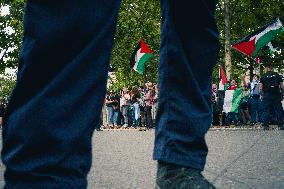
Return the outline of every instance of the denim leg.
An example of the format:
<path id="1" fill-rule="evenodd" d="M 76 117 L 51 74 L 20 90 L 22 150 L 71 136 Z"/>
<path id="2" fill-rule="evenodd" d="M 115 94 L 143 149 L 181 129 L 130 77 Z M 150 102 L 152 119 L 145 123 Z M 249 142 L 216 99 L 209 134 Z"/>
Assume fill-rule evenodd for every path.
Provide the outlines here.
<path id="1" fill-rule="evenodd" d="M 261 122 L 261 120 L 260 115 L 261 117 L 260 110 L 260 99 L 255 97 L 252 97 L 251 100 L 251 119 L 253 123 L 260 122 Z"/>
<path id="2" fill-rule="evenodd" d="M 256 102 L 257 99 L 252 97 L 251 100 L 250 104 L 251 102 L 251 121 L 254 123 L 256 123 L 257 113 L 257 100 Z"/>
<path id="3" fill-rule="evenodd" d="M 129 106 L 128 109 L 127 113 L 128 121 L 128 126 L 132 126 L 133 124 L 133 122 L 134 118 L 133 120 L 134 116 L 133 118 L 134 114 L 134 110 L 133 107 Z"/>
<path id="4" fill-rule="evenodd" d="M 283 116 L 283 110 L 281 102 L 281 99 L 274 99 L 274 102 L 272 103 L 274 111 L 276 115 L 275 115 L 277 119 L 277 122 L 278 126 L 282 127 L 284 122 L 283 119 L 284 119 Z"/>
<path id="5" fill-rule="evenodd" d="M 153 126 L 152 111 L 152 106 L 147 106 L 145 107 L 146 113 L 146 124 L 147 128 L 152 128 Z"/>
<path id="6" fill-rule="evenodd" d="M 28 0 L 25 8 L 23 48 L 21 52 L 17 83 L 10 100 L 5 118 L 5 124 L 3 132 L 3 139 L 2 160 L 6 168 L 4 175 L 5 179 L 5 189 L 36 189 L 40 188 L 49 189 L 59 188 L 64 189 L 82 189 L 87 187 L 87 175 L 91 167 L 92 135 L 95 127 L 99 122 L 100 114 L 105 94 L 109 60 L 113 42 L 117 15 L 121 0 L 110 0 L 106 1 L 94 0 L 64 0 L 52 1 Z"/>
<path id="7" fill-rule="evenodd" d="M 113 114 L 113 124 L 117 125 L 118 123 L 118 116 L 119 112 L 118 111 L 114 111 Z"/>
<path id="8" fill-rule="evenodd" d="M 264 126 L 268 126 L 269 125 L 270 113 L 272 102 L 273 101 L 269 98 L 265 98 L 267 99 L 263 99 L 263 115 L 262 113 L 263 117 L 263 124 Z"/>
<path id="9" fill-rule="evenodd" d="M 139 126 L 139 119 L 135 119 L 134 117 L 134 122 L 133 127 L 135 127 L 135 128 Z"/>
<path id="10" fill-rule="evenodd" d="M 217 30 L 214 16 L 216 4 L 216 0 L 195 0 L 191 1 L 171 0 L 161 0 L 162 14 L 162 24 L 159 69 L 159 100 L 155 138 L 154 155 L 154 159 L 187 167 L 196 168 L 202 170 L 204 167 L 208 151 L 205 139 L 205 135 L 212 122 L 211 90 L 213 69 L 218 57 L 219 47 L 219 34 Z"/>
<path id="11" fill-rule="evenodd" d="M 263 123 L 263 119 L 264 115 L 263 117 L 264 111 L 264 109 L 263 100 L 260 100 L 259 103 L 259 117 L 258 118 L 260 123 Z"/>
<path id="12" fill-rule="evenodd" d="M 257 122 L 261 122 L 261 117 L 260 106 L 260 102 L 261 104 L 260 98 L 257 98 L 256 101 L 256 105 L 257 119 L 256 120 Z"/>
<path id="13" fill-rule="evenodd" d="M 124 124 L 128 124 L 129 120 L 129 115 L 128 117 L 129 111 L 128 113 L 129 109 L 129 106 L 122 106 L 122 112 L 124 119 Z"/>
<path id="14" fill-rule="evenodd" d="M 113 107 L 109 106 L 111 107 L 107 107 L 108 111 L 108 123 L 109 125 L 113 125 L 114 122 L 113 119 L 114 112 Z"/>

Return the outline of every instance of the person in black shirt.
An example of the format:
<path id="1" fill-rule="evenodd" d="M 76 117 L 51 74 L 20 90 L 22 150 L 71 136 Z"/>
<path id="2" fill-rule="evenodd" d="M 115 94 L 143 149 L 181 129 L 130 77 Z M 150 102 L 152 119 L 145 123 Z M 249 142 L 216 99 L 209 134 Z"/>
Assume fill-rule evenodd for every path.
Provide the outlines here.
<path id="1" fill-rule="evenodd" d="M 271 65 L 267 65 L 267 72 L 262 76 L 260 80 L 261 84 L 260 86 L 261 92 L 261 97 L 263 101 L 263 126 L 265 130 L 269 130 L 269 121 L 270 113 L 271 113 L 275 114 L 278 123 L 279 129 L 283 130 L 283 110 L 282 106 L 281 101 L 283 97 L 284 88 L 283 85 L 283 81 L 282 77 L 271 69 Z"/>
<path id="2" fill-rule="evenodd" d="M 114 114 L 114 110 L 113 105 L 115 101 L 115 96 L 113 91 L 109 91 L 111 92 L 106 96 L 106 100 L 105 103 L 107 108 L 108 122 L 108 126 L 106 127 L 110 128 L 108 127 L 113 127 L 114 122 L 113 118 Z"/>
<path id="3" fill-rule="evenodd" d="M 217 107 L 217 95 L 218 89 L 217 91 L 217 86 L 216 84 L 212 84 L 212 92 L 211 97 L 213 109 L 213 118 L 212 125 L 215 126 L 220 125 L 219 117 L 219 113 Z"/>
<path id="4" fill-rule="evenodd" d="M 6 101 L 2 100 L 0 102 L 0 125 L 2 128 L 2 124 L 5 110 L 5 102 Z"/>
<path id="5" fill-rule="evenodd" d="M 132 116 L 131 116 L 132 118 L 132 125 L 135 129 L 136 128 L 139 126 L 140 114 L 140 92 L 139 94 L 138 89 L 135 89 L 133 92 L 133 94 L 131 98 L 131 102 L 132 112 L 131 110 Z"/>
<path id="6" fill-rule="evenodd" d="M 114 94 L 114 96 L 112 98 L 112 102 L 113 116 L 113 120 L 114 128 L 117 129 L 118 129 L 118 125 L 119 113 L 120 109 L 119 102 L 120 99 L 118 95 Z"/>

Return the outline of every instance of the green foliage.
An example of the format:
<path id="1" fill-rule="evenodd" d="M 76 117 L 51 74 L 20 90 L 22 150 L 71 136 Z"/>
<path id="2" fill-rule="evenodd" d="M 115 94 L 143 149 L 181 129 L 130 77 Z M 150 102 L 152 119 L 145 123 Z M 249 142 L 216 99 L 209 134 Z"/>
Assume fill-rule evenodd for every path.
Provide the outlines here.
<path id="1" fill-rule="evenodd" d="M 24 5 L 24 0 L 0 0 L 0 7 L 7 6 L 9 6 L 10 14 L 8 14 L 4 16 L 0 16 L 0 50 L 3 54 L 0 55 L 0 73 L 3 73 L 6 67 L 12 68 L 16 68 L 18 65 L 18 59 L 19 51 L 21 47 L 22 36 L 23 30 L 23 25 L 22 21 Z M 7 32 L 7 28 L 9 28 L 9 32 Z"/>
<path id="2" fill-rule="evenodd" d="M 231 40 L 232 44 L 256 30 L 267 24 L 271 23 L 279 16 L 283 16 L 284 5 L 284 1 L 278 0 L 230 0 L 231 16 Z M 233 50 L 232 53 L 232 68 L 233 78 L 237 79 L 248 69 L 242 65 L 248 64 L 247 59 L 253 66 L 255 68 L 259 67 L 255 60 L 253 60 L 240 53 Z M 221 36 L 221 40 L 222 48 L 220 52 L 220 56 L 219 63 L 224 63 L 224 30 L 225 26 L 223 21 L 224 19 L 224 0 L 219 0 L 217 7 L 216 17 L 218 26 Z M 274 61 L 274 66 L 280 70 L 284 68 L 283 60 L 284 60 L 283 54 L 284 50 L 284 35 L 275 40 L 275 44 L 277 44 L 278 50 L 282 49 L 282 53 L 276 54 Z M 218 67 L 215 68 L 214 75 L 214 81 L 217 82 L 218 74 Z"/>
<path id="3" fill-rule="evenodd" d="M 140 75 L 132 69 L 130 67 L 130 59 L 133 52 L 141 38 L 144 38 L 145 41 L 150 47 L 154 52 L 154 59 L 147 63 L 147 74 L 146 79 L 153 82 L 157 82 L 158 74 L 157 76 L 158 60 L 158 53 L 160 41 L 160 14 L 159 1 L 145 0 L 123 0 L 118 20 L 117 27 L 117 31 L 115 37 L 115 42 L 111 62 L 112 67 L 116 70 L 117 83 L 114 84 L 113 88 L 121 88 L 124 86 L 137 85 L 144 80 L 144 76 Z"/>
<path id="4" fill-rule="evenodd" d="M 144 76 L 141 76 L 130 68 L 130 58 L 137 44 L 142 37 L 155 53 L 155 57 L 147 66 L 147 75 L 146 80 L 157 82 L 158 55 L 160 39 L 160 8 L 159 1 L 155 0 L 123 0 L 118 20 L 113 53 L 111 59 L 111 66 L 115 69 L 117 82 L 114 82 L 113 89 L 118 90 L 124 86 L 138 85 L 144 82 Z M 233 43 L 266 24 L 271 23 L 277 17 L 283 15 L 284 5 L 284 0 L 230 0 L 231 16 L 231 41 Z M 25 0 L 0 0 L 0 7 L 7 5 L 10 7 L 10 14 L 5 16 L 0 16 L 0 51 L 5 52 L 3 57 L 0 52 L 0 71 L 2 73 L 5 67 L 17 67 L 19 50 L 21 46 L 23 28 L 22 24 L 23 10 Z M 235 79 L 245 72 L 249 68 L 241 66 L 247 64 L 246 57 L 240 53 L 233 50 L 232 55 L 232 72 Z M 218 25 L 221 35 L 221 49 L 219 63 L 224 63 L 224 0 L 219 0 L 216 15 Z M 284 51 L 284 37 L 281 37 L 273 43 L 279 48 L 283 50 L 275 54 L 274 64 L 279 70 L 283 69 Z M 218 74 L 218 65 L 214 72 L 214 81 L 217 82 Z M 11 27 L 15 33 L 9 34 L 5 31 L 7 27 Z M 248 59 L 255 68 L 259 66 L 254 60 Z"/>
<path id="5" fill-rule="evenodd" d="M 9 97 L 16 83 L 17 82 L 13 79 L 5 77 L 4 79 L 4 77 L 0 77 L 0 99 L 5 99 L 6 101 Z"/>

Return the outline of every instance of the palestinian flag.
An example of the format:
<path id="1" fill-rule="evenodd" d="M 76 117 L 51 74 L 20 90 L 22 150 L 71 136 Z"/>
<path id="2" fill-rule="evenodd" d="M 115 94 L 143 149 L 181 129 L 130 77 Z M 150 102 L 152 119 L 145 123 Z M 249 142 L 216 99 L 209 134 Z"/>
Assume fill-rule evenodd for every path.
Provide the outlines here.
<path id="1" fill-rule="evenodd" d="M 235 44 L 231 47 L 251 57 L 256 57 L 261 48 L 262 48 L 279 35 L 284 34 L 284 28 L 279 18 L 276 21 L 271 24 L 265 26 L 246 37 L 242 39 L 238 42 Z"/>
<path id="2" fill-rule="evenodd" d="M 130 63 L 131 68 L 132 68 L 140 74 L 143 75 L 145 68 L 145 66 L 146 62 L 150 60 L 153 56 L 153 52 L 145 42 L 143 39 L 141 39 L 134 52 L 132 55 L 131 60 L 131 65 Z"/>
<path id="3" fill-rule="evenodd" d="M 275 51 L 277 51 L 276 47 L 275 49 L 274 47 L 272 43 L 273 42 L 270 42 L 266 45 L 269 47 L 270 51 L 270 55 L 272 56 L 273 55 Z"/>
<path id="4" fill-rule="evenodd" d="M 225 74 L 222 64 L 220 64 L 219 67 L 219 81 L 220 79 L 219 86 L 219 90 L 225 90 L 225 85 L 227 82 L 226 74 Z"/>
<path id="5" fill-rule="evenodd" d="M 242 97 L 242 89 L 240 88 L 235 89 L 237 90 L 226 90 L 225 95 L 223 108 L 223 112 L 227 113 L 232 112 L 233 112 L 237 113 L 239 109 L 240 104 Z"/>

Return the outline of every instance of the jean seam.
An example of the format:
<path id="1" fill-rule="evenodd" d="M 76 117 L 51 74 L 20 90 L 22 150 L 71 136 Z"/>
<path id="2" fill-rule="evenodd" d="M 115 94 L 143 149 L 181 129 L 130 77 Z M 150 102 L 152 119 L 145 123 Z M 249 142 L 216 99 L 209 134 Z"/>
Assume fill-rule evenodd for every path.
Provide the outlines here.
<path id="1" fill-rule="evenodd" d="M 167 126 L 168 125 L 168 121 L 170 113 L 169 114 L 171 102 L 169 100 L 170 95 L 169 78 L 169 58 L 168 54 L 169 52 L 168 48 L 169 40 L 169 15 L 170 17 L 169 8 L 169 0 L 167 0 L 166 3 L 166 8 L 165 12 L 166 16 L 165 22 L 166 32 L 166 36 L 165 38 L 166 42 L 165 47 L 166 45 L 166 54 L 165 52 L 166 59 L 165 57 L 166 63 L 166 84 L 167 82 L 166 89 L 166 99 L 167 99 L 169 103 L 167 103 L 166 110 L 167 113 L 165 122 Z M 166 139 L 169 141 L 166 141 L 165 146 L 164 144 L 161 150 L 162 150 L 162 157 L 165 157 L 167 154 L 167 148 L 166 148 L 169 142 L 171 141 L 167 135 Z"/>

